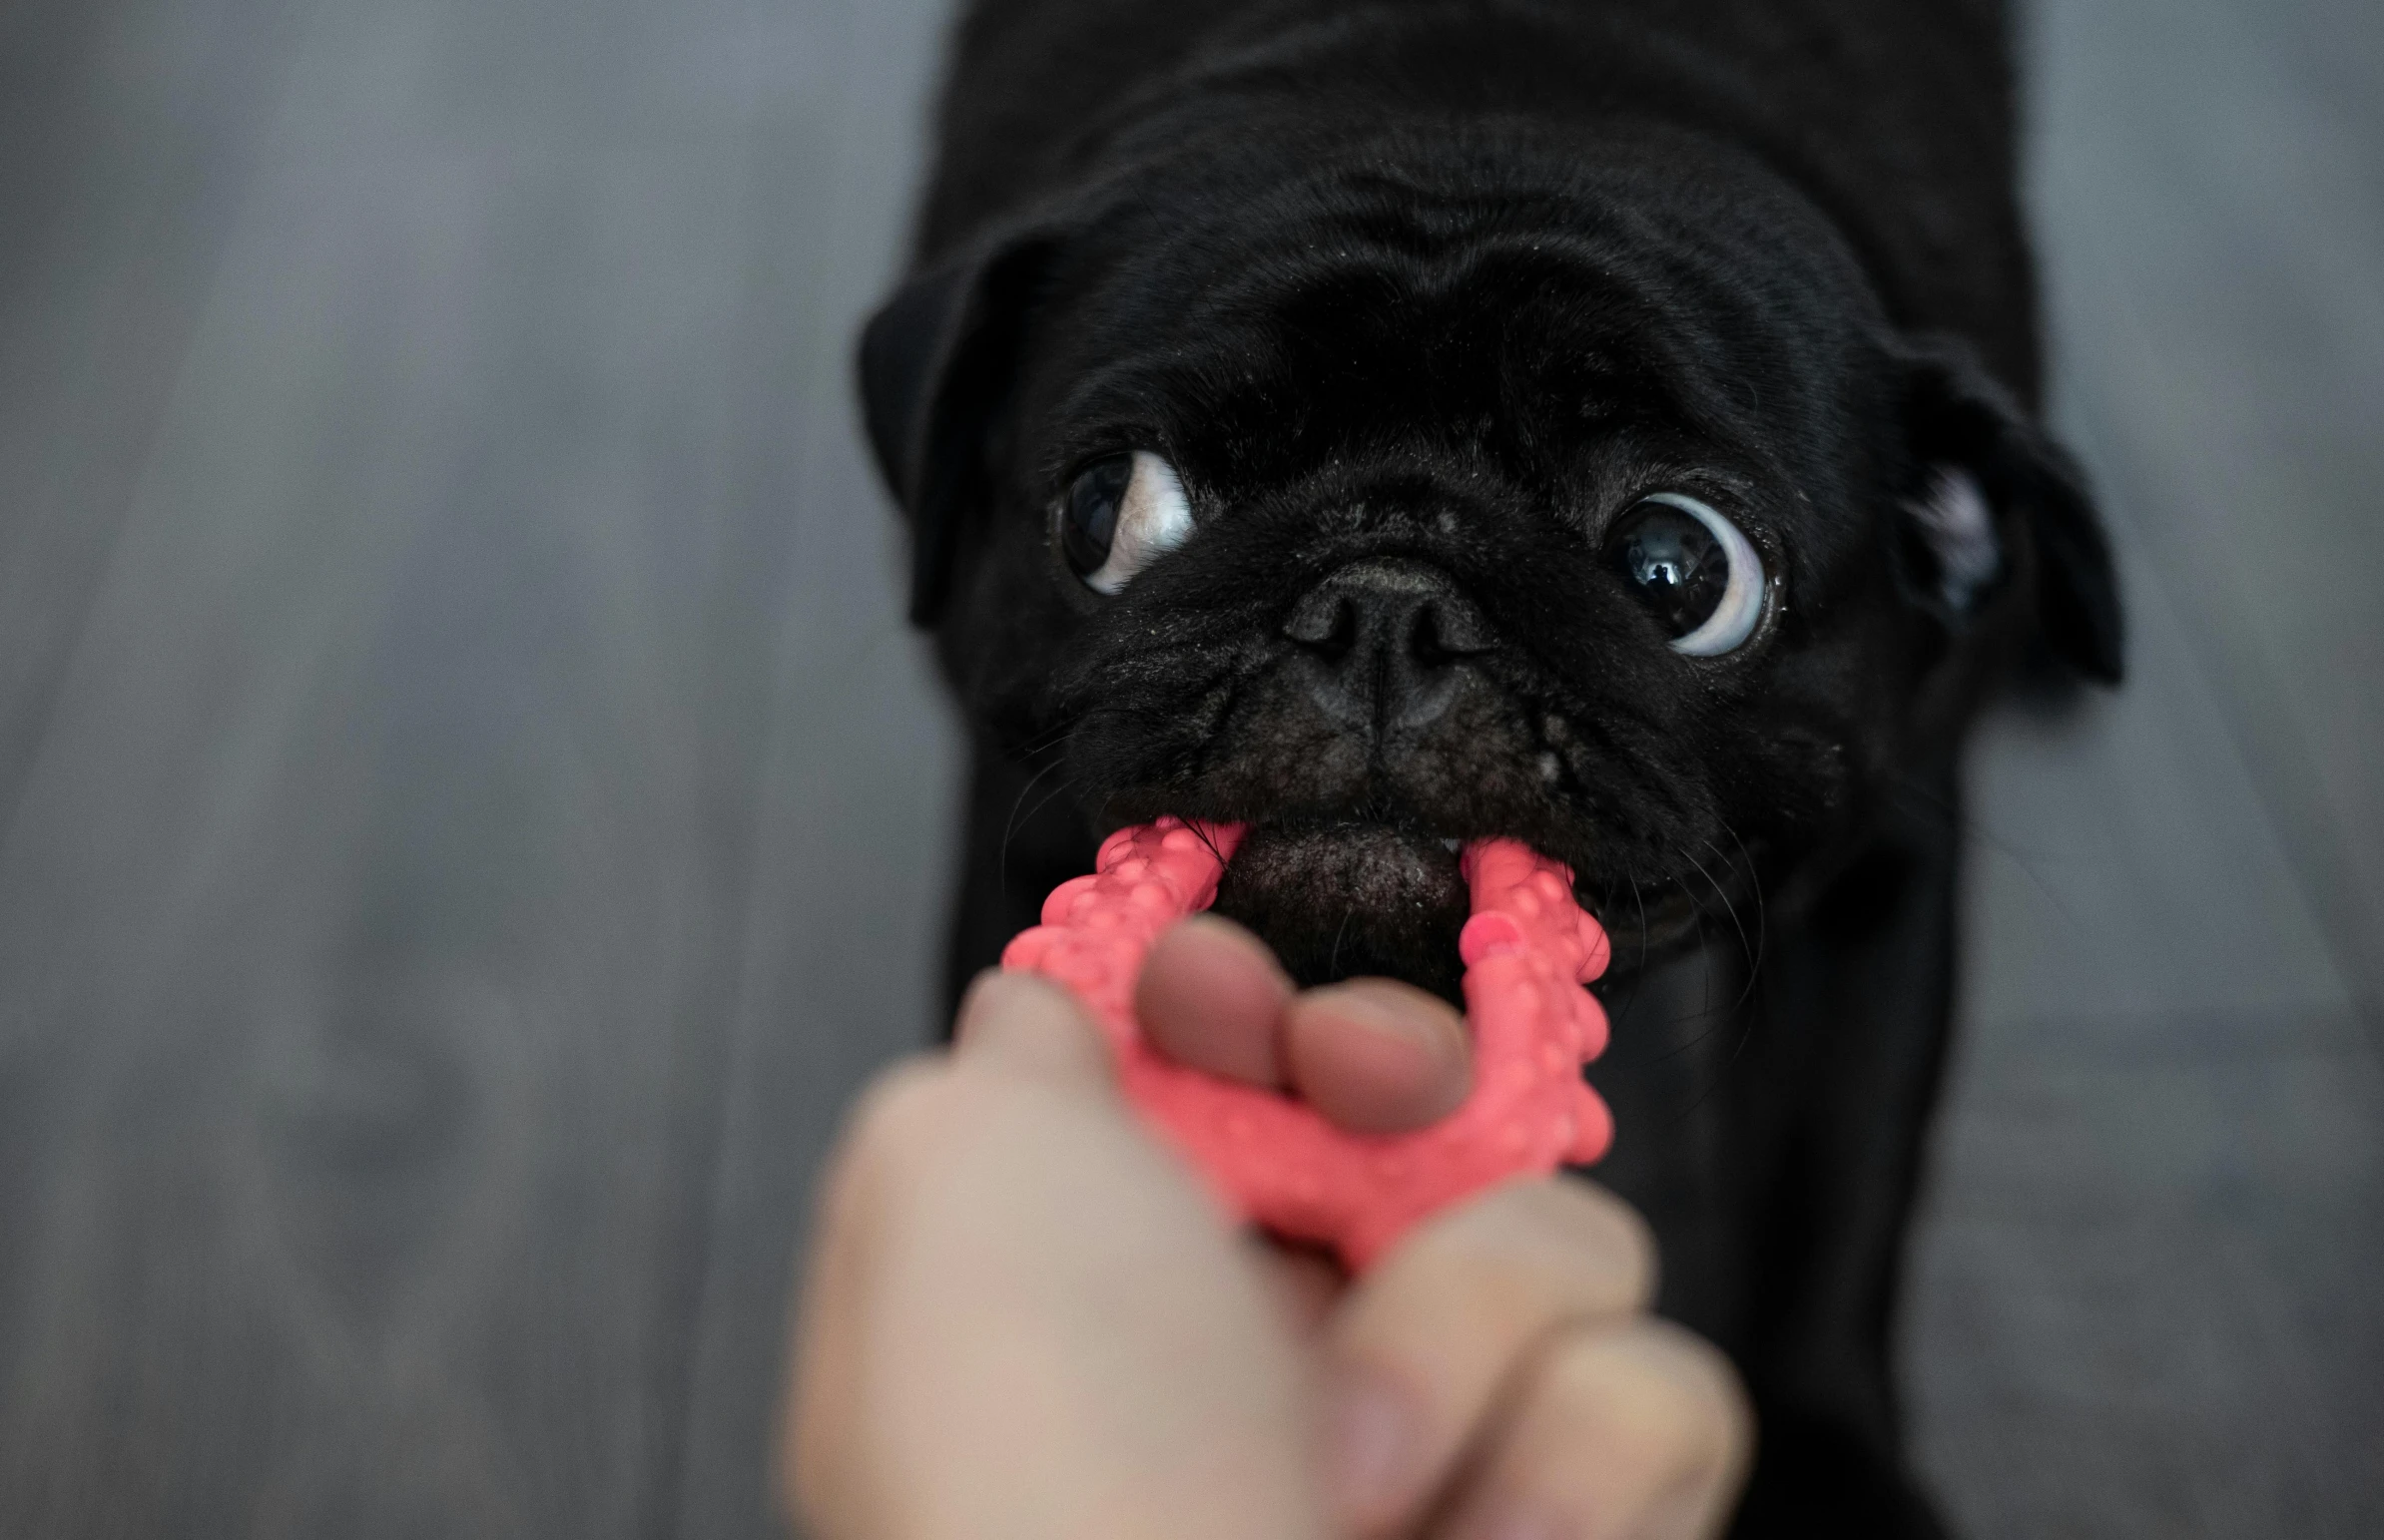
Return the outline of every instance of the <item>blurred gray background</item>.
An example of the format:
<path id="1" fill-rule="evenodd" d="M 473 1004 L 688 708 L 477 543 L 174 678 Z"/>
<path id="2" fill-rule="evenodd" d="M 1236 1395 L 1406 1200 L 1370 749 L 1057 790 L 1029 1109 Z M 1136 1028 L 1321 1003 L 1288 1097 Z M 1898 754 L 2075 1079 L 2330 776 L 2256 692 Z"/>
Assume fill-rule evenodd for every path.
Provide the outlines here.
<path id="1" fill-rule="evenodd" d="M 931 0 L 16 0 L 0 8 L 0 1536 L 765 1536 L 767 1424 L 807 1187 L 840 1105 L 870 1068 L 924 1038 L 953 797 L 953 738 L 895 607 L 893 522 L 861 455 L 847 383 L 848 338 L 895 267 L 944 7 Z M 2032 189 L 2048 269 L 2061 421 L 2105 488 L 2133 604 L 2132 681 L 2070 722 L 2001 718 L 1981 746 L 1968 1017 L 1908 1319 L 1911 1394 L 1926 1462 L 1978 1536 L 2384 1535 L 2384 13 L 2370 0 L 2044 0 L 2031 19 Z"/>

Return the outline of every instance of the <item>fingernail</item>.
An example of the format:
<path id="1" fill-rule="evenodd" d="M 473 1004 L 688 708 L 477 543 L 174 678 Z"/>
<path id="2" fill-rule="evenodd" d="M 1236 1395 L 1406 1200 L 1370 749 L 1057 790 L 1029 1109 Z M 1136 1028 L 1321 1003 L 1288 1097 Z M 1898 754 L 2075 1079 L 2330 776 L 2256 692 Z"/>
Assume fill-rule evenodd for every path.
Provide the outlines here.
<path id="1" fill-rule="evenodd" d="M 1328 1401 L 1326 1469 L 1331 1499 L 1345 1520 L 1357 1524 L 1379 1523 L 1394 1517 L 1414 1478 L 1421 1439 L 1409 1399 L 1382 1377 L 1351 1369 L 1340 1374 Z"/>

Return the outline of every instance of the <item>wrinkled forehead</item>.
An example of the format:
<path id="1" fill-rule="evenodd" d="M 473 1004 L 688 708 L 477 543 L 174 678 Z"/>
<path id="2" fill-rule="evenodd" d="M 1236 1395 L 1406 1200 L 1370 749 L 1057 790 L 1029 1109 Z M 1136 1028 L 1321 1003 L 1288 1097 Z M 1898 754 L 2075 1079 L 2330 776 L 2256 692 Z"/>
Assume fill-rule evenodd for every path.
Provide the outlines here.
<path id="1" fill-rule="evenodd" d="M 1040 396 L 1063 433 L 1084 425 L 1124 424 L 1162 435 L 1191 463 L 1229 453 L 1238 475 L 1286 474 L 1315 459 L 1421 440 L 1484 447 L 1521 462 L 1548 461 L 1616 436 L 1769 462 L 1797 478 L 1827 474 L 1814 455 L 1843 432 L 1879 322 L 1849 259 L 1805 210 L 1729 177 L 1659 188 L 1637 167 L 1572 167 L 1558 184 L 1502 182 L 1465 168 L 1373 168 L 1296 177 L 1236 198 L 1213 186 L 1163 186 L 1117 204 L 1082 242 L 1055 289 L 1069 320 L 1045 353 Z"/>

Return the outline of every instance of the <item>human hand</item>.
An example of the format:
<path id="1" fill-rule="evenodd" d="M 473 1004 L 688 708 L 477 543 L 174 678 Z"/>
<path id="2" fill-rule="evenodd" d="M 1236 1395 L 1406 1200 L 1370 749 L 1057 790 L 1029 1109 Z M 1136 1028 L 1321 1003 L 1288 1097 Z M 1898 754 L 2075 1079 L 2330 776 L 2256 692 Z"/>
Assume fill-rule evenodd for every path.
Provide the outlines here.
<path id="1" fill-rule="evenodd" d="M 1319 1383 L 1322 1475 L 1341 1532 L 1368 1537 L 1417 1534 L 1461 1540 L 1679 1540 L 1716 1533 L 1728 1516 L 1751 1451 L 1752 1421 L 1734 1371 L 1710 1344 L 1649 1314 L 1656 1256 L 1644 1222 L 1610 1193 L 1575 1179 L 1513 1181 L 1428 1221 L 1354 1284 L 1308 1254 L 1280 1258 Z M 1216 916 L 1194 916 L 1156 944 L 1137 988 L 1136 1015 L 1155 1044 L 1180 1063 L 1293 1092 L 1351 1131 L 1390 1133 L 1423 1126 L 1453 1110 L 1469 1091 L 1468 1033 L 1458 1012 L 1435 996 L 1389 979 L 1360 979 L 1297 993 L 1259 938 Z"/>
<path id="2" fill-rule="evenodd" d="M 1519 1536 L 1698 1535 L 1719 1525 L 1745 1465 L 1748 1421 L 1733 1377 L 1711 1348 L 1643 1314 L 1653 1264 L 1643 1228 L 1623 1205 L 1582 1183 L 1517 1181 L 1427 1223 L 1354 1286 L 1315 1257 L 1288 1257 L 1229 1233 L 1176 1161 L 1152 1144 L 1109 1085 L 1105 1047 L 1066 995 L 1026 978 L 988 978 L 970 995 L 952 1056 L 896 1072 L 864 1103 L 830 1184 L 801 1330 L 788 1464 L 817 1534 L 837 1540 L 937 1540 L 943 1536 Z M 1178 926 L 1153 949 L 1136 1006 L 1155 1043 L 1196 1067 L 1297 1091 L 1346 1128 L 1384 1133 L 1431 1122 L 1464 1098 L 1467 1075 L 1463 1021 L 1434 998 L 1379 979 L 1297 994 L 1255 937 L 1207 917 Z"/>

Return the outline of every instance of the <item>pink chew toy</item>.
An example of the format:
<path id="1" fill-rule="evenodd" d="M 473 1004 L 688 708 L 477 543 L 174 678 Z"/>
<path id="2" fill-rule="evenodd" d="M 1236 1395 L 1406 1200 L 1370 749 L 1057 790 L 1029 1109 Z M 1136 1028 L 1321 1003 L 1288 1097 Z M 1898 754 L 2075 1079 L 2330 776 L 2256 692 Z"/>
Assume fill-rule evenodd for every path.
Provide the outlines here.
<path id="1" fill-rule="evenodd" d="M 1510 839 L 1470 843 L 1461 861 L 1472 892 L 1472 915 L 1461 933 L 1465 996 L 1475 1044 L 1474 1088 L 1461 1108 L 1429 1128 L 1390 1137 L 1347 1133 L 1293 1097 L 1186 1069 L 1162 1057 L 1144 1040 L 1131 1006 L 1144 956 L 1164 928 L 1210 904 L 1242 828 L 1166 818 L 1113 833 L 1100 847 L 1096 873 L 1060 884 L 1045 900 L 1041 924 L 1014 937 L 1002 956 L 1005 969 L 1035 971 L 1068 987 L 1089 1007 L 1116 1049 L 1125 1094 L 1191 1161 L 1230 1211 L 1287 1238 L 1331 1245 L 1354 1272 L 1366 1268 L 1420 1219 L 1502 1180 L 1599 1160 L 1612 1140 L 1611 1114 L 1579 1073 L 1607 1041 L 1605 1013 L 1582 986 L 1604 971 L 1610 948 L 1601 928 L 1573 901 L 1570 872 Z"/>

